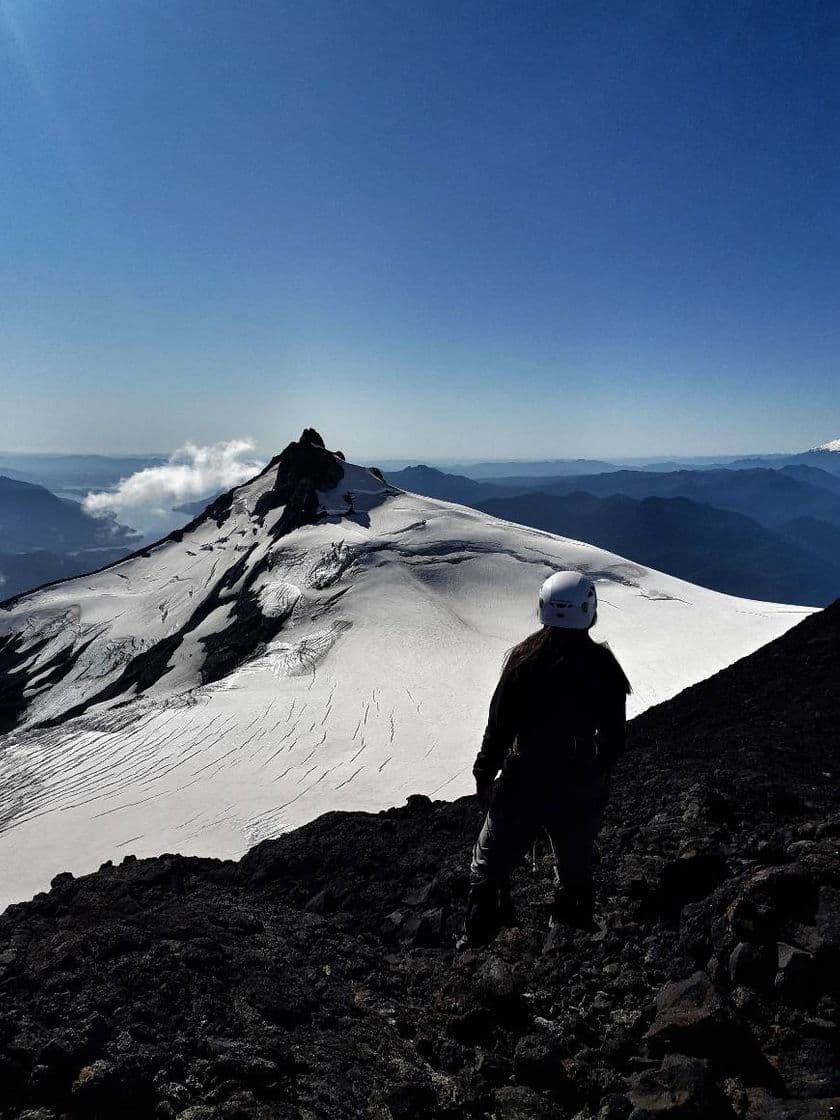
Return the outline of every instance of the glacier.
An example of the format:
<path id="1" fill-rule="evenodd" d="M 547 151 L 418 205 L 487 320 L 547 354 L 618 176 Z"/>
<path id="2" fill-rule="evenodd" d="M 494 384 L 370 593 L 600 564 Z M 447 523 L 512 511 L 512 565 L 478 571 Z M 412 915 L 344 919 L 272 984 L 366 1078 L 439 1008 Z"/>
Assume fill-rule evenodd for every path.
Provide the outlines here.
<path id="1" fill-rule="evenodd" d="M 597 582 L 600 607 L 594 637 L 609 642 L 632 680 L 632 716 L 746 656 L 812 613 L 812 608 L 739 599 L 699 587 L 581 542 L 505 522 L 471 509 L 396 489 L 379 472 L 346 462 L 309 429 L 254 478 L 218 500 L 190 524 L 159 543 L 96 573 L 43 588 L 0 605 L 0 715 L 0 905 L 30 897 L 60 871 L 89 872 L 105 861 L 168 852 L 238 858 L 252 845 L 335 809 L 381 810 L 416 792 L 449 800 L 472 790 L 471 770 L 491 694 L 506 651 L 537 626 L 537 589 L 557 569 L 583 569 Z"/>

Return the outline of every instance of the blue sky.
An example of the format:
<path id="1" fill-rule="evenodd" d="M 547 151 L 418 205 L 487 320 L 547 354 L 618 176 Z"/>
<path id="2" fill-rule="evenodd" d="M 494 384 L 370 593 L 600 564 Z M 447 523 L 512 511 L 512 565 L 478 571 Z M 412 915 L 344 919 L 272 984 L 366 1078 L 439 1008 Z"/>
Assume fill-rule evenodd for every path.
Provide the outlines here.
<path id="1" fill-rule="evenodd" d="M 183 444 L 251 437 L 269 454 L 310 424 L 354 456 L 437 458 L 642 455 L 799 449 L 840 435 L 840 194 L 840 28 L 836 6 L 785 2 L 523 2 L 260 0 L 0 0 L 0 449 L 164 452 Z"/>

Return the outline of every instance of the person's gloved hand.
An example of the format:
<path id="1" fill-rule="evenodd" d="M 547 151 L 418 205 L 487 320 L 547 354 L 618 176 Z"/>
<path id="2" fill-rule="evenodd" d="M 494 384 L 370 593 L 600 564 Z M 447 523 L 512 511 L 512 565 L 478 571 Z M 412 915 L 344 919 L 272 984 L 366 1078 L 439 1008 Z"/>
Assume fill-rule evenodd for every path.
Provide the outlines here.
<path id="1" fill-rule="evenodd" d="M 492 799 L 494 784 L 493 779 L 482 779 L 476 778 L 476 790 L 480 806 L 483 813 L 487 813 L 489 811 Z"/>

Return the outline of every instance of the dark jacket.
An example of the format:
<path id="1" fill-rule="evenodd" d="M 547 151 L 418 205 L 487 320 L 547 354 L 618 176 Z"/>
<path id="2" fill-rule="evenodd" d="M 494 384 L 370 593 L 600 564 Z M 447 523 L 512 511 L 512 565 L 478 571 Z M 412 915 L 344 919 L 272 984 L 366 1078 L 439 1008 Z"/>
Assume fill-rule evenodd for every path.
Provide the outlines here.
<path id="1" fill-rule="evenodd" d="M 630 688 L 623 670 L 608 647 L 595 643 L 586 631 L 556 631 L 543 641 L 535 635 L 513 651 L 491 700 L 488 723 L 473 770 L 478 786 L 488 788 L 500 770 L 536 783 L 551 782 L 609 771 L 625 747 L 625 700 Z M 536 641 L 539 647 L 527 657 L 521 657 L 525 646 Z"/>

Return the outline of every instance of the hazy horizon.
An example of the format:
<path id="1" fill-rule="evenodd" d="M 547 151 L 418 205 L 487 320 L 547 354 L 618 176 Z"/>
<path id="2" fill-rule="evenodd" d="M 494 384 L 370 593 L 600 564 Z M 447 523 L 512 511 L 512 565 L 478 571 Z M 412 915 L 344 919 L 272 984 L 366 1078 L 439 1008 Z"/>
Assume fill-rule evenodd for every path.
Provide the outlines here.
<path id="1" fill-rule="evenodd" d="M 611 453 L 606 455 L 584 453 L 574 455 L 550 452 L 515 455 L 461 455 L 454 453 L 431 456 L 421 451 L 414 454 L 380 454 L 361 450 L 356 453 L 348 453 L 344 447 L 335 446 L 335 450 L 342 450 L 349 459 L 361 464 L 375 464 L 375 460 L 411 465 L 428 464 L 469 465 L 486 463 L 594 460 L 609 462 L 644 462 L 765 457 L 790 455 L 815 449 L 820 443 L 813 443 L 808 446 L 762 448 L 731 451 L 698 451 L 693 453 L 681 451 Z M 85 458 L 153 460 L 167 460 L 173 451 L 106 450 L 102 451 L 56 449 L 47 451 L 4 447 L 0 447 L 0 457 Z M 249 440 L 258 454 L 267 460 L 300 435 L 300 431 L 279 443 L 273 448 L 261 447 Z M 331 442 L 325 437 L 328 447 Z"/>

